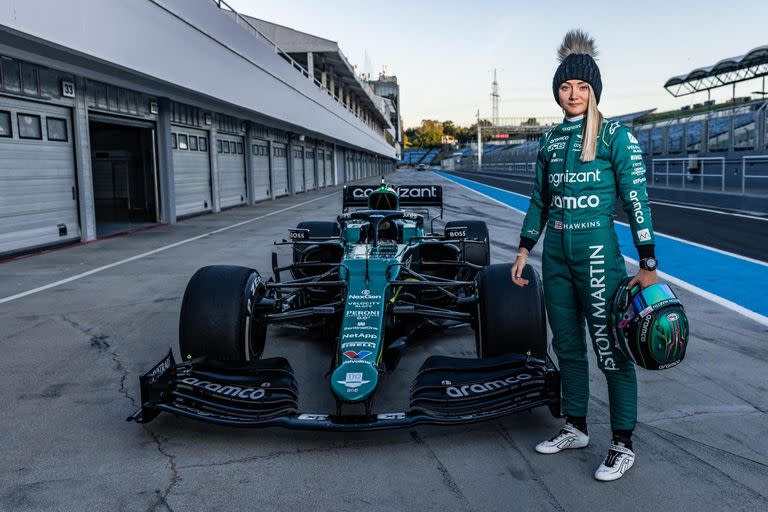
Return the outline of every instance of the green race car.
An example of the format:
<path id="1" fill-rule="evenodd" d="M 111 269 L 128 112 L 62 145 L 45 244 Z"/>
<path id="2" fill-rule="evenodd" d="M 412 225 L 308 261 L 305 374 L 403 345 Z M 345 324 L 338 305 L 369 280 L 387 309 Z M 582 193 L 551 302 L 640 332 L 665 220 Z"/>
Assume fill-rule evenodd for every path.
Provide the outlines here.
<path id="1" fill-rule="evenodd" d="M 545 313 L 540 278 L 530 265 L 523 271 L 530 284 L 520 289 L 510 279 L 511 264 L 490 264 L 490 240 L 485 222 L 472 220 L 446 222 L 441 232 L 435 232 L 434 223 L 442 220 L 442 187 L 431 185 L 388 186 L 382 182 L 380 186 L 345 186 L 343 193 L 343 212 L 333 221 L 304 221 L 289 232 L 289 239 L 274 244 L 291 246 L 293 263 L 280 267 L 276 253 L 272 255 L 273 276 L 266 280 L 254 269 L 231 266 L 210 266 L 199 269 L 189 281 L 182 303 L 179 328 L 179 363 L 171 352 L 140 379 L 142 407 L 127 419 L 146 424 L 162 411 L 220 424 L 239 426 L 274 426 L 318 430 L 367 430 L 404 427 L 419 424 L 460 424 L 489 419 L 540 406 L 548 406 L 553 415 L 560 416 L 560 375 L 547 353 Z M 290 363 L 283 357 L 262 358 L 269 324 L 303 324 L 334 349 L 327 383 L 336 403 L 336 411 L 311 413 L 299 411 L 299 386 Z M 428 356 L 413 379 L 408 411 L 376 413 L 372 403 L 382 376 L 393 372 L 410 341 L 441 328 L 453 327 L 464 323 L 474 328 L 477 358 Z M 427 226 L 431 207 L 441 211 Z M 318 361 L 318 368 L 327 368 L 329 361 Z"/>

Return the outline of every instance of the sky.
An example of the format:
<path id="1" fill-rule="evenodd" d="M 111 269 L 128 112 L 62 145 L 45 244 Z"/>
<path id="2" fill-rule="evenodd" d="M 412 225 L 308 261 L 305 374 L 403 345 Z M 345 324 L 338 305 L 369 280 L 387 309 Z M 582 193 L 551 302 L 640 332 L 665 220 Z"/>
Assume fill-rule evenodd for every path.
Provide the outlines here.
<path id="1" fill-rule="evenodd" d="M 377 0 L 293 0 L 284 2 L 255 0 L 226 0 L 239 12 L 336 41 L 351 63 L 376 76 L 386 64 L 387 74 L 396 74 L 401 90 L 401 114 L 406 128 L 418 125 L 422 119 L 452 120 L 461 125 L 471 125 L 479 108 L 482 117 L 490 117 L 493 70 L 497 70 L 500 98 L 500 117 L 558 116 L 562 114 L 552 95 L 552 77 L 557 67 L 556 50 L 569 28 L 581 28 L 596 38 L 603 88 L 599 109 L 608 117 L 652 108 L 663 111 L 706 100 L 706 92 L 678 98 L 671 96 L 662 86 L 670 78 L 729 57 L 741 55 L 758 46 L 768 45 L 768 1 L 716 2 L 688 1 L 545 1 Z M 745 96 L 763 88 L 760 79 L 737 84 L 736 96 Z M 720 102 L 731 97 L 731 86 L 712 91 L 712 98 Z"/>

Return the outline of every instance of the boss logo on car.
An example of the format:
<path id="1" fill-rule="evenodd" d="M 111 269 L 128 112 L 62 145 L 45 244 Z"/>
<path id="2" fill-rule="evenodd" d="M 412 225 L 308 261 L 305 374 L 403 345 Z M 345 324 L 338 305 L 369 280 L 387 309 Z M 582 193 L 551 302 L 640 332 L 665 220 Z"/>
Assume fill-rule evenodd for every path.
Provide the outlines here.
<path id="1" fill-rule="evenodd" d="M 289 236 L 291 240 L 309 240 L 309 229 L 289 229 Z"/>
<path id="2" fill-rule="evenodd" d="M 447 230 L 447 234 L 446 232 L 448 238 L 462 238 L 466 237 L 467 228 L 465 227 L 455 227 Z"/>

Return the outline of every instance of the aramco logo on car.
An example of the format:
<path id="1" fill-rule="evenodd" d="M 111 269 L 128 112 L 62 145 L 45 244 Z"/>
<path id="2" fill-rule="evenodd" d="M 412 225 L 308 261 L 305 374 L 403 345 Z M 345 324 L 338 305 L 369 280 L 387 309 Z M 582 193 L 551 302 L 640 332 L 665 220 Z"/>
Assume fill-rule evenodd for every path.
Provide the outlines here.
<path id="1" fill-rule="evenodd" d="M 456 398 L 461 398 L 474 395 L 480 395 L 495 391 L 527 381 L 534 377 L 529 374 L 523 373 L 502 379 L 489 381 L 483 383 L 479 383 L 456 386 L 448 385 L 446 389 L 446 393 L 449 397 Z"/>

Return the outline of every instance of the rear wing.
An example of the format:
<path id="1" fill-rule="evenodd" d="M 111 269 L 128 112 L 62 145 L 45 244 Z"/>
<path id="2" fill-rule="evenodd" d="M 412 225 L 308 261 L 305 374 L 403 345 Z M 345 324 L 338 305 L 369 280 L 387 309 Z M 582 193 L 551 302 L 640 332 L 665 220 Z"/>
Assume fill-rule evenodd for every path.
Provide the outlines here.
<path id="1" fill-rule="evenodd" d="M 443 195 L 442 186 L 434 185 L 402 185 L 395 187 L 398 194 L 401 207 L 439 207 L 442 212 L 443 202 Z M 367 207 L 368 203 L 368 197 L 372 191 L 378 188 L 378 185 L 345 185 L 343 188 L 343 204 L 342 206 L 344 211 L 351 207 Z"/>

